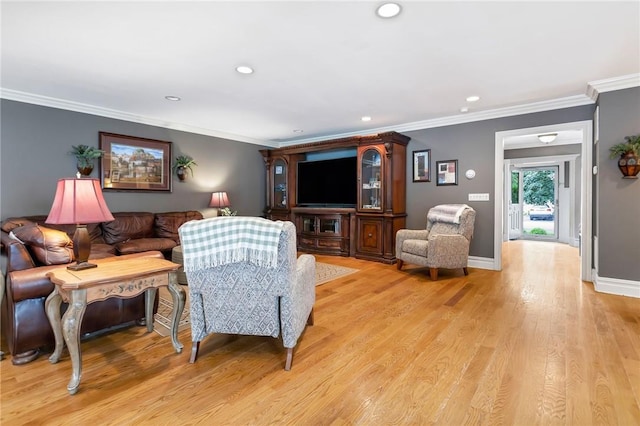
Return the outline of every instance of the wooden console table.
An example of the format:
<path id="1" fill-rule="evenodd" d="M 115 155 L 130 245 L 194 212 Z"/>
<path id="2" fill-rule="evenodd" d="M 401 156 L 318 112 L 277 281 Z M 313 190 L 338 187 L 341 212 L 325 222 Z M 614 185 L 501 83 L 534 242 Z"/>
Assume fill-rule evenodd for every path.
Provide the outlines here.
<path id="1" fill-rule="evenodd" d="M 45 308 L 55 336 L 55 350 L 48 360 L 52 363 L 57 363 L 60 359 L 64 344 L 66 342 L 72 363 L 72 376 L 67 388 L 71 396 L 78 391 L 81 377 L 82 364 L 79 334 L 83 317 L 87 304 L 113 297 L 122 298 L 131 298 L 145 292 L 145 316 L 148 333 L 153 331 L 153 308 L 158 287 L 167 286 L 172 296 L 173 304 L 171 335 L 172 343 L 177 353 L 181 353 L 183 346 L 177 339 L 178 323 L 184 307 L 186 297 L 185 292 L 177 283 L 176 272 L 180 265 L 163 259 L 155 258 L 136 258 L 99 264 L 97 268 L 75 271 L 60 269 L 46 274 L 55 285 L 54 291 L 46 299 Z M 60 308 L 62 300 L 70 305 L 60 320 Z"/>

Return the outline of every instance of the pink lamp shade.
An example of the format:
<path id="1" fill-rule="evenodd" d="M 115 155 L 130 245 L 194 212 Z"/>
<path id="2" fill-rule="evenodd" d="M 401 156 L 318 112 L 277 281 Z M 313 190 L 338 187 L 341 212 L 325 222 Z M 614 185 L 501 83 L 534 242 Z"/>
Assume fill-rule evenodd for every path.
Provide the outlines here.
<path id="1" fill-rule="evenodd" d="M 76 224 L 76 229 L 73 237 L 74 253 L 76 260 L 76 264 L 70 265 L 66 268 L 77 271 L 98 266 L 88 262 L 91 249 L 91 242 L 86 223 L 96 223 L 115 220 L 105 202 L 98 179 L 84 178 L 65 178 L 58 181 L 55 197 L 49 214 L 45 222 L 53 224 Z"/>
<path id="2" fill-rule="evenodd" d="M 209 207 L 219 208 L 223 208 L 231 206 L 230 205 L 229 199 L 227 193 L 224 191 L 219 191 L 221 192 L 216 192 L 212 193 L 212 195 Z"/>
<path id="3" fill-rule="evenodd" d="M 58 180 L 55 197 L 49 214 L 45 223 L 58 224 L 81 224 L 96 223 L 115 220 L 108 208 L 104 199 L 98 179 L 90 178 L 66 178 Z"/>

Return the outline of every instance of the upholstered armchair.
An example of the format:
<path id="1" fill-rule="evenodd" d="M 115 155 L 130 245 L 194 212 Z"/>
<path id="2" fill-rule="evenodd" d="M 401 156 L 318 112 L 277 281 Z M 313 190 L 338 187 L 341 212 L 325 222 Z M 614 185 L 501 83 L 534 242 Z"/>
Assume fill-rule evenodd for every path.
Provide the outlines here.
<path id="1" fill-rule="evenodd" d="M 208 334 L 216 333 L 280 337 L 287 352 L 285 370 L 290 370 L 293 357 L 293 350 L 307 324 L 313 325 L 313 306 L 315 302 L 315 258 L 310 255 L 302 255 L 297 259 L 295 226 L 290 222 L 275 222 L 260 218 L 238 217 L 218 217 L 185 223 L 179 230 L 183 253 L 184 268 L 188 283 L 192 342 L 191 363 L 196 361 L 200 343 Z"/>
<path id="2" fill-rule="evenodd" d="M 396 247 L 397 269 L 400 270 L 405 262 L 429 268 L 431 280 L 437 280 L 439 268 L 452 269 L 462 268 L 465 275 L 469 275 L 467 267 L 470 242 L 474 231 L 475 211 L 467 205 L 453 204 L 434 206 L 427 214 L 427 224 L 426 229 L 416 230 L 401 229 L 396 233 Z"/>

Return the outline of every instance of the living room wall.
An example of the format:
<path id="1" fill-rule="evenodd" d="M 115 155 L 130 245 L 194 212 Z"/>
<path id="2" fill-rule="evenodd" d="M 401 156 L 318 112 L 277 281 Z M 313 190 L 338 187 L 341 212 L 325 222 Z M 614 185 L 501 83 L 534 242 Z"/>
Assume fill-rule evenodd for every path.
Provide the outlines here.
<path id="1" fill-rule="evenodd" d="M 640 135 L 640 87 L 628 89 L 606 92 L 599 95 L 599 141 L 596 145 L 594 164 L 598 164 L 598 172 L 595 178 L 597 187 L 597 197 L 594 201 L 597 211 L 597 222 L 594 229 L 598 239 L 598 245 L 596 265 L 598 266 L 597 275 L 603 277 L 640 282 L 640 179 L 623 179 L 617 165 L 617 159 L 609 159 L 609 147 L 624 141 L 625 136 Z M 640 288 L 636 287 L 632 292 L 640 298 Z"/>
<path id="2" fill-rule="evenodd" d="M 75 158 L 68 153 L 72 145 L 84 144 L 98 147 L 100 131 L 172 142 L 173 158 L 179 155 L 190 155 L 197 163 L 193 177 L 189 175 L 185 182 L 181 182 L 173 174 L 173 189 L 171 193 L 119 192 L 105 192 L 105 199 L 111 211 L 149 211 L 154 212 L 192 210 L 202 210 L 207 216 L 214 213 L 208 207 L 212 191 L 227 190 L 234 211 L 242 215 L 261 216 L 265 205 L 265 170 L 263 160 L 259 150 L 262 146 L 92 115 L 12 101 L 2 100 L 0 106 L 1 121 L 0 142 L 0 219 L 20 215 L 47 214 L 51 206 L 58 178 L 74 176 L 76 172 Z M 99 177 L 97 161 L 91 177 Z"/>
<path id="3" fill-rule="evenodd" d="M 425 228 L 427 210 L 433 206 L 445 203 L 465 203 L 473 207 L 477 212 L 473 239 L 471 243 L 470 255 L 490 259 L 494 258 L 494 204 L 495 136 L 496 132 L 588 120 L 592 120 L 595 104 L 576 107 L 461 124 L 406 132 L 401 132 L 411 137 L 407 152 L 407 224 L 410 229 Z M 412 151 L 431 149 L 431 182 L 412 182 Z M 435 161 L 458 159 L 458 186 L 436 186 L 436 178 Z M 472 202 L 468 201 L 468 193 L 490 193 L 490 201 Z M 465 179 L 464 172 L 469 169 L 474 169 L 477 176 L 472 180 Z"/>

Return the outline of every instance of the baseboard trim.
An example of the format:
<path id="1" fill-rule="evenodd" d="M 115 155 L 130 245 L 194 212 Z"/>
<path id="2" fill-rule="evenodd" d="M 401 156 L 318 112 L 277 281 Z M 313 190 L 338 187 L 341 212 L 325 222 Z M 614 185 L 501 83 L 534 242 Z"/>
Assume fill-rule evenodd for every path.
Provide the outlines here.
<path id="1" fill-rule="evenodd" d="M 624 296 L 636 298 L 640 298 L 640 281 L 626 280 L 599 276 L 594 271 L 593 276 L 594 289 L 598 292 Z"/>
<path id="2" fill-rule="evenodd" d="M 473 256 L 469 256 L 468 261 L 468 266 L 471 267 L 482 269 L 492 270 L 496 270 L 494 260 L 493 258 L 488 258 Z"/>

